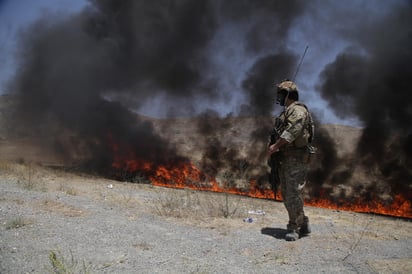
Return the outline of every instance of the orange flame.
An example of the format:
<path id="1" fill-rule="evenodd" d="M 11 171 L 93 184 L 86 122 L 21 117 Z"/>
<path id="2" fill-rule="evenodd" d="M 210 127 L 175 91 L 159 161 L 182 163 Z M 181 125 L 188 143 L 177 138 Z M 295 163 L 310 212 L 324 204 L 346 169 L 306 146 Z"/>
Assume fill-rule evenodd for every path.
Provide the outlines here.
<path id="1" fill-rule="evenodd" d="M 202 182 L 202 178 L 206 178 L 196 166 L 189 163 L 181 163 L 173 167 L 159 166 L 155 167 L 151 164 L 142 162 L 130 161 L 125 161 L 124 164 L 114 163 L 113 167 L 117 168 L 121 166 L 126 167 L 126 171 L 131 171 L 142 170 L 148 172 L 152 184 L 157 186 L 179 188 L 188 188 L 198 190 L 217 192 L 221 192 L 246 196 L 265 199 L 274 199 L 278 201 L 282 200 L 281 193 L 277 192 L 276 199 L 273 191 L 268 189 L 259 189 L 256 185 L 256 181 L 252 180 L 248 191 L 244 191 L 234 188 L 228 188 L 220 187 L 218 183 L 213 179 L 208 182 Z M 399 194 L 394 197 L 393 202 L 389 204 L 376 199 L 368 203 L 359 198 L 351 202 L 340 200 L 335 202 L 326 198 L 318 198 L 310 199 L 305 201 L 306 205 L 331 209 L 368 213 L 374 213 L 384 215 L 394 216 L 408 218 L 412 218 L 412 203 L 404 198 L 402 194 Z"/>
<path id="2" fill-rule="evenodd" d="M 217 192 L 221 192 L 265 199 L 274 199 L 281 202 L 282 198 L 280 191 L 276 193 L 276 198 L 273 191 L 269 189 L 260 189 L 256 184 L 256 180 L 251 180 L 250 185 L 248 190 L 241 190 L 234 188 L 227 188 L 219 186 L 215 179 L 209 179 L 194 165 L 188 162 L 181 162 L 168 165 L 156 165 L 152 163 L 141 160 L 137 160 L 133 153 L 125 153 L 120 157 L 120 147 L 113 144 L 112 148 L 115 156 L 112 165 L 113 169 L 123 172 L 133 173 L 142 172 L 149 178 L 153 185 L 157 186 L 177 188 L 188 188 L 198 190 Z M 315 198 L 304 201 L 306 205 L 331 209 L 368 213 L 372 213 L 407 218 L 412 218 L 412 203 L 401 194 L 396 195 L 391 203 L 375 199 L 369 202 L 364 202 L 361 197 L 351 201 L 342 200 L 332 201 L 325 193 L 319 198 Z"/>
<path id="3" fill-rule="evenodd" d="M 371 201 L 367 202 L 363 201 L 362 198 L 358 198 L 351 202 L 341 200 L 337 202 L 333 202 L 325 198 L 312 199 L 305 202 L 309 205 L 324 208 L 366 213 L 373 213 L 392 216 L 408 218 L 412 218 L 412 203 L 408 200 L 401 194 L 397 194 L 391 203 L 386 202 L 378 199 L 377 198 Z"/>

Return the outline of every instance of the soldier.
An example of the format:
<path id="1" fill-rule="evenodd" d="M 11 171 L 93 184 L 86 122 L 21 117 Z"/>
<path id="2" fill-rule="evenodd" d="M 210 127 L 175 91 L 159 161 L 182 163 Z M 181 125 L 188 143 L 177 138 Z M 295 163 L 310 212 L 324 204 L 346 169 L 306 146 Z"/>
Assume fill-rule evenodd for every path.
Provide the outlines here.
<path id="1" fill-rule="evenodd" d="M 275 131 L 278 132 L 278 136 L 274 144 L 269 144 L 269 153 L 272 157 L 276 156 L 277 161 L 275 162 L 279 177 L 284 204 L 287 210 L 289 217 L 289 222 L 287 226 L 287 233 L 285 239 L 288 241 L 295 241 L 301 236 L 308 235 L 311 231 L 309 225 L 309 218 L 304 214 L 303 205 L 303 199 L 302 190 L 306 182 L 306 177 L 310 155 L 309 150 L 311 140 L 313 137 L 313 120 L 306 106 L 298 101 L 299 97 L 298 90 L 296 84 L 289 80 L 285 80 L 277 85 L 277 103 L 285 107 L 282 113 L 276 118 L 275 127 Z"/>

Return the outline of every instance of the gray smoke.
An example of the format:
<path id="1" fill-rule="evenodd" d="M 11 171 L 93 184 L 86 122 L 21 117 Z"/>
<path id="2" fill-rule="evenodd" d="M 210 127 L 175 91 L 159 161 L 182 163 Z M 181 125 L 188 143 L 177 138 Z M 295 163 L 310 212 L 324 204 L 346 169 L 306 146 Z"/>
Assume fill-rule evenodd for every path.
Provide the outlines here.
<path id="1" fill-rule="evenodd" d="M 411 125 L 412 115 L 412 95 L 409 82 L 412 76 L 412 51 L 412 7 L 410 1 L 407 5 L 392 9 L 383 17 L 364 24 L 359 24 L 359 28 L 353 29 L 351 33 L 345 29 L 341 30 L 348 40 L 352 42 L 352 47 L 348 48 L 339 54 L 334 61 L 326 66 L 321 75 L 320 91 L 323 96 L 341 117 L 357 116 L 364 123 L 364 131 L 357 148 L 358 156 L 358 163 L 363 164 L 370 169 L 377 168 L 382 176 L 389 182 L 393 193 L 404 193 L 408 199 L 412 198 L 411 184 L 412 180 L 412 173 L 410 167 L 412 163 L 412 129 Z"/>
<path id="2" fill-rule="evenodd" d="M 98 170 L 107 170 L 113 161 L 113 144 L 116 144 L 118 154 L 163 164 L 184 160 L 168 142 L 157 135 L 149 121 L 137 118 L 134 112 L 157 96 L 165 96 L 169 101 L 165 109 L 181 102 L 189 106 L 196 98 L 204 98 L 213 102 L 227 96 L 221 92 L 223 86 L 227 86 L 228 80 L 216 64 L 226 62 L 216 58 L 213 50 L 228 47 L 220 37 L 232 28 L 242 32 L 231 43 L 251 58 L 257 55 L 261 56 L 243 82 L 244 90 L 237 91 L 250 98 L 250 105 L 243 107 L 251 114 L 269 114 L 275 97 L 271 90 L 274 79 L 284 79 L 285 67 L 288 74 L 297 60 L 286 48 L 285 41 L 290 26 L 305 7 L 298 1 L 224 1 L 210 0 L 190 1 L 186 0 L 172 1 L 137 1 L 91 0 L 89 5 L 80 14 L 64 19 L 50 17 L 38 21 L 23 33 L 20 45 L 20 66 L 11 88 L 19 97 L 19 107 L 16 112 L 16 120 L 25 126 L 41 125 L 41 134 L 48 135 L 69 131 L 78 146 L 86 147 L 89 157 L 86 165 Z M 63 153 L 67 152 L 60 143 L 57 148 Z M 266 102 L 262 109 L 259 105 Z M 206 159 L 210 153 L 206 152 Z"/>

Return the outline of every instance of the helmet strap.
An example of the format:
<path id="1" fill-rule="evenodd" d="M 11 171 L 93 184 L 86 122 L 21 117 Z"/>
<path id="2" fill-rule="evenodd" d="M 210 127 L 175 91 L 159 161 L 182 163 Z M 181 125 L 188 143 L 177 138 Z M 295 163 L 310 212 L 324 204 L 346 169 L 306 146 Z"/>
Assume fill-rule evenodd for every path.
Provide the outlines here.
<path id="1" fill-rule="evenodd" d="M 286 101 L 288 100 L 289 96 L 289 92 L 288 89 L 285 97 L 284 100 L 284 108 L 288 107 L 286 105 Z"/>

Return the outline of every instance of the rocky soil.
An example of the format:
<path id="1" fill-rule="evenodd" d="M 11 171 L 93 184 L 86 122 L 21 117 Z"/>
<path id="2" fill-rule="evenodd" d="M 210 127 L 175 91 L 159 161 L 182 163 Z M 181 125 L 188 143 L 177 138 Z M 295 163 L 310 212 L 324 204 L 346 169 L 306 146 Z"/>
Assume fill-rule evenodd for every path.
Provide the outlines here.
<path id="1" fill-rule="evenodd" d="M 284 238 L 287 215 L 281 202 L 256 199 L 225 194 L 163 188 L 139 184 L 123 183 L 57 169 L 45 168 L 37 165 L 2 161 L 0 168 L 0 273 L 412 273 L 412 222 L 403 219 L 310 207 L 305 208 L 310 218 L 312 229 L 310 236 L 302 238 L 295 242 L 286 242 Z M 249 217 L 253 222 L 244 222 Z"/>

